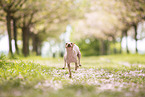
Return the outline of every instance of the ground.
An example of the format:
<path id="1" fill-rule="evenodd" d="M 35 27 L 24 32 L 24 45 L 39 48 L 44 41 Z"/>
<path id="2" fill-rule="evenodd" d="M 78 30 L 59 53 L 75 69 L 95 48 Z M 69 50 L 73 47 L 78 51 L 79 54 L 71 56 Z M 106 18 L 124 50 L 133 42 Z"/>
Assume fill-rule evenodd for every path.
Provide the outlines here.
<path id="1" fill-rule="evenodd" d="M 102 56 L 82 57 L 81 64 L 83 65 L 76 72 L 74 69 L 75 64 L 71 64 L 72 76 L 72 78 L 69 78 L 68 69 L 62 69 L 63 65 L 63 59 L 61 58 L 49 58 L 33 57 L 14 59 L 9 59 L 2 57 L 1 56 L 0 63 L 0 97 L 6 97 L 8 96 L 13 97 L 17 96 L 26 97 L 78 97 L 145 97 L 145 55 L 110 55 L 106 56 Z"/>

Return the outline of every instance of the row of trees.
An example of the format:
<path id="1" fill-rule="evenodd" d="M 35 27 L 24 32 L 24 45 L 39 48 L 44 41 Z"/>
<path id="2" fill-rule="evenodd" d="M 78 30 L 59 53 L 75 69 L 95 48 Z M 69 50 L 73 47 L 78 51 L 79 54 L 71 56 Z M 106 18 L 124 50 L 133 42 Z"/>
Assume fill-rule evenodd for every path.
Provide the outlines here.
<path id="1" fill-rule="evenodd" d="M 128 34 L 128 29 L 129 31 L 132 26 L 134 29 L 134 35 L 133 39 L 134 38 L 136 42 L 135 50 L 136 48 L 136 53 L 138 53 L 137 44 L 138 39 L 137 36 L 137 31 L 139 23 L 144 22 L 145 20 L 145 1 L 143 0 L 122 0 L 122 2 L 121 2 L 125 11 L 122 11 L 121 9 L 120 13 L 120 17 L 118 16 L 119 21 L 121 21 L 122 25 L 124 25 L 121 29 L 122 34 L 121 38 L 122 40 L 122 36 L 125 35 L 127 38 Z M 127 53 L 129 53 L 127 41 L 126 43 Z"/>
<path id="2" fill-rule="evenodd" d="M 105 54 L 105 51 L 103 50 L 105 46 L 103 46 L 105 41 L 111 42 L 114 44 L 114 53 L 116 53 L 115 47 L 116 41 L 117 38 L 120 37 L 120 46 L 121 46 L 122 40 L 122 39 L 125 35 L 126 39 L 126 43 L 128 43 L 127 41 L 128 33 L 131 28 L 134 28 L 134 35 L 133 39 L 134 38 L 136 42 L 136 53 L 138 53 L 137 44 L 137 39 L 138 41 L 137 35 L 137 31 L 139 23 L 143 23 L 145 20 L 145 1 L 143 0 L 105 0 L 101 0 L 95 1 L 97 0 L 92 0 L 91 3 L 90 12 L 85 15 L 86 16 L 86 20 L 82 20 L 78 22 L 77 21 L 78 27 L 75 27 L 77 33 L 80 32 L 82 32 L 80 35 L 81 37 L 83 32 L 84 37 L 87 38 L 85 37 L 91 38 L 92 36 L 99 40 L 101 42 L 102 48 L 100 48 L 100 52 L 103 52 L 100 54 Z M 129 53 L 128 46 L 128 44 L 126 44 L 126 48 L 127 53 Z M 120 53 L 122 52 L 122 48 L 120 47 Z M 75 22 L 74 24 L 76 24 Z M 80 39 L 79 37 L 78 39 Z M 108 45 L 110 44 L 106 44 Z"/>
<path id="3" fill-rule="evenodd" d="M 132 28 L 134 29 L 133 37 L 136 41 L 136 53 L 138 53 L 137 44 L 137 40 L 140 40 L 137 36 L 137 30 L 140 23 L 144 22 L 145 18 L 145 1 L 143 0 L 96 0 L 92 0 L 88 2 L 87 0 L 75 0 L 77 1 L 71 0 L 52 0 L 54 1 L 47 0 L 41 1 L 43 0 L 0 0 L 0 21 L 6 24 L 8 34 L 9 38 L 9 54 L 13 55 L 11 42 L 13 38 L 15 41 L 15 48 L 18 55 L 20 51 L 17 44 L 18 37 L 22 40 L 23 44 L 22 48 L 22 52 L 25 56 L 29 56 L 29 46 L 32 45 L 33 47 L 33 52 L 36 52 L 37 55 L 41 54 L 41 50 L 42 42 L 46 40 L 49 37 L 56 37 L 60 35 L 59 33 L 64 31 L 67 24 L 73 25 L 75 29 L 74 38 L 71 38 L 75 40 L 95 37 L 99 41 L 100 47 L 99 47 L 101 54 L 105 54 L 106 44 L 108 48 L 108 45 L 112 42 L 114 45 L 114 53 L 116 52 L 115 49 L 116 39 L 120 36 L 120 44 L 122 41 L 122 37 L 126 36 L 126 42 L 129 30 Z M 126 43 L 127 53 L 129 53 L 128 46 Z M 76 23 L 73 19 L 77 20 L 79 18 L 80 20 Z M 84 14 L 85 14 L 85 18 L 82 18 Z M 120 53 L 123 51 L 120 49 Z"/>
<path id="4" fill-rule="evenodd" d="M 84 9 L 83 9 L 86 3 L 82 0 L 79 0 L 79 2 L 75 2 L 72 0 L 42 0 L 0 0 L 0 22 L 2 22 L 6 23 L 7 30 L 9 39 L 9 52 L 12 56 L 13 54 L 12 50 L 12 46 L 11 42 L 13 38 L 15 41 L 15 45 L 16 53 L 19 54 L 19 49 L 17 43 L 18 37 L 18 33 L 22 35 L 22 40 L 23 44 L 22 48 L 22 52 L 24 56 L 28 56 L 29 54 L 29 40 L 31 39 L 32 41 L 33 51 L 37 53 L 37 55 L 41 54 L 41 50 L 42 42 L 47 39 L 47 37 L 53 36 L 57 36 L 61 31 L 64 31 L 64 29 L 63 29 L 68 23 L 74 19 L 80 18 L 84 12 Z M 79 12 L 79 15 L 75 15 L 78 14 Z"/>

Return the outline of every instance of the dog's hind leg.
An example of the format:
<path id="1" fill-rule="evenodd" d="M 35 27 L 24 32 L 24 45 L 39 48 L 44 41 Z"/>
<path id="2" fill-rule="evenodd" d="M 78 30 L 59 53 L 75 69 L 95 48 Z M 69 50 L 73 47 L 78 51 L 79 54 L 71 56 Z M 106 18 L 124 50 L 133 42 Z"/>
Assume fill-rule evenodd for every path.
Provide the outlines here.
<path id="1" fill-rule="evenodd" d="M 77 65 L 77 61 L 75 64 L 75 69 L 76 71 L 79 66 Z"/>
<path id="2" fill-rule="evenodd" d="M 80 61 L 81 55 L 80 51 L 77 55 L 78 56 L 79 66 L 81 66 Z"/>
<path id="3" fill-rule="evenodd" d="M 70 79 L 71 77 L 71 71 L 70 64 L 68 64 L 69 76 Z"/>

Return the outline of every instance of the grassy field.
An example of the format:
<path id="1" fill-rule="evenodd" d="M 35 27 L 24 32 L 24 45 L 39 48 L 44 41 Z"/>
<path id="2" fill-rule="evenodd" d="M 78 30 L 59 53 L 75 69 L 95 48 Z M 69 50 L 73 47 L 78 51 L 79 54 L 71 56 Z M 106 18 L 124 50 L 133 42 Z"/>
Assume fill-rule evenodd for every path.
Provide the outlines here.
<path id="1" fill-rule="evenodd" d="M 68 73 L 68 69 L 66 68 L 65 70 L 61 69 L 63 66 L 63 59 L 61 58 L 55 58 L 57 59 L 49 58 L 33 57 L 14 59 L 8 59 L 4 56 L 0 58 L 0 97 L 13 97 L 17 96 L 24 97 L 145 97 L 145 55 L 111 55 L 107 56 L 101 56 L 83 57 L 81 61 L 82 67 L 80 67 L 76 72 L 74 69 L 74 64 L 71 64 L 72 76 L 70 80 Z"/>

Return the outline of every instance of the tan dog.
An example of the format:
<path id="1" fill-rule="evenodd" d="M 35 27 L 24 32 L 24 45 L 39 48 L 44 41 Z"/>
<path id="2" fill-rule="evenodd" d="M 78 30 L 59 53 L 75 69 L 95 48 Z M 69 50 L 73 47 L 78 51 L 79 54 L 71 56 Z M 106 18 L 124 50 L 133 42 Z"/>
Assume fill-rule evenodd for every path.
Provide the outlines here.
<path id="1" fill-rule="evenodd" d="M 81 54 L 78 46 L 75 44 L 71 42 L 67 42 L 65 46 L 65 50 L 64 61 L 64 65 L 63 70 L 65 67 L 67 63 L 69 71 L 69 76 L 71 79 L 71 72 L 70 63 L 74 62 L 75 64 L 75 69 L 76 71 L 78 67 L 82 65 L 80 63 Z M 79 61 L 79 66 L 77 65 L 77 56 Z"/>

